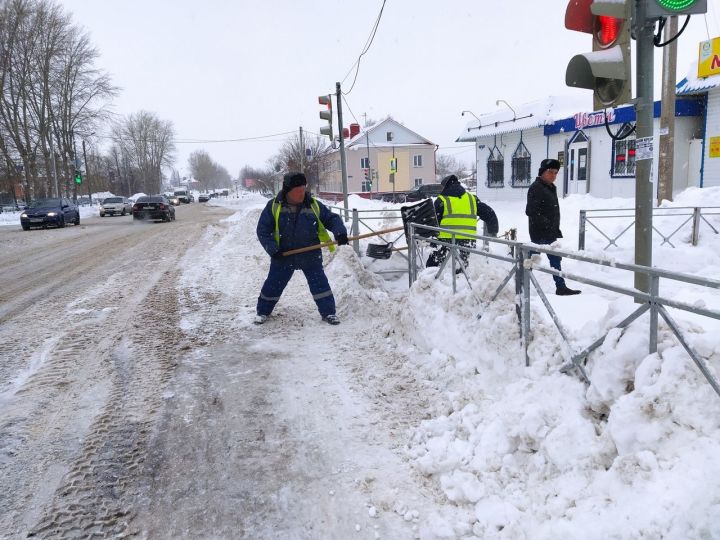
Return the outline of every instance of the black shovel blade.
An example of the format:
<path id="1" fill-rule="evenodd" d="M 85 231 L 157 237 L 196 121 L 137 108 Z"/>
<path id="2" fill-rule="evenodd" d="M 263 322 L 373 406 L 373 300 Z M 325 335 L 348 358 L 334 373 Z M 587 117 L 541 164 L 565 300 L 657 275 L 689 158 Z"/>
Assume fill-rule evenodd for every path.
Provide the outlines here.
<path id="1" fill-rule="evenodd" d="M 376 259 L 389 259 L 392 254 L 392 243 L 385 244 L 368 244 L 366 252 L 366 256 Z"/>

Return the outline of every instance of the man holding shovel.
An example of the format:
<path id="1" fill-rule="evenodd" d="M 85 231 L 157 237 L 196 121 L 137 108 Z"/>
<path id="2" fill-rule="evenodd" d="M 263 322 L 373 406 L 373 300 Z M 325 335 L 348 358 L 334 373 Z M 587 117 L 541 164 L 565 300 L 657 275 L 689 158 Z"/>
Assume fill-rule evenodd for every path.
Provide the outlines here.
<path id="1" fill-rule="evenodd" d="M 306 192 L 307 181 L 303 173 L 290 173 L 285 175 L 281 192 L 267 204 L 261 214 L 257 227 L 258 239 L 271 259 L 269 272 L 259 295 L 254 324 L 262 324 L 267 320 L 295 270 L 302 270 L 306 279 L 323 321 L 333 325 L 341 323 L 335 313 L 335 300 L 323 268 L 322 250 L 316 249 L 286 256 L 285 252 L 330 241 L 328 230 L 332 232 L 338 245 L 348 245 L 347 231 L 341 218 Z M 330 251 L 335 250 L 331 244 Z"/>

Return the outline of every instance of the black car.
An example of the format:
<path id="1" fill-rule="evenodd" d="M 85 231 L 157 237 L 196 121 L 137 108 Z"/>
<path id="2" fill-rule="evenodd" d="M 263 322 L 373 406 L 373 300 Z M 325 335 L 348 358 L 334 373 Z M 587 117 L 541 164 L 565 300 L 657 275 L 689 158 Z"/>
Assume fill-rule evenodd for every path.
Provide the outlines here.
<path id="1" fill-rule="evenodd" d="M 208 202 L 210 199 L 212 195 L 210 194 L 200 194 L 198 197 L 198 202 L 202 203 L 203 202 Z"/>
<path id="2" fill-rule="evenodd" d="M 418 186 L 413 190 L 407 193 L 405 200 L 408 202 L 413 202 L 422 200 L 428 198 L 435 197 L 441 193 L 443 188 L 442 184 L 439 183 L 435 184 L 425 184 Z"/>
<path id="3" fill-rule="evenodd" d="M 32 201 L 24 210 L 20 216 L 20 220 L 23 230 L 28 230 L 32 227 L 39 227 L 46 228 L 50 225 L 62 228 L 68 223 L 80 224 L 80 216 L 78 207 L 69 199 L 65 198 L 46 198 Z"/>
<path id="4" fill-rule="evenodd" d="M 175 220 L 175 208 L 165 196 L 159 195 L 153 196 L 142 196 L 137 199 L 132 208 L 133 220 L 152 220 L 171 221 Z"/>

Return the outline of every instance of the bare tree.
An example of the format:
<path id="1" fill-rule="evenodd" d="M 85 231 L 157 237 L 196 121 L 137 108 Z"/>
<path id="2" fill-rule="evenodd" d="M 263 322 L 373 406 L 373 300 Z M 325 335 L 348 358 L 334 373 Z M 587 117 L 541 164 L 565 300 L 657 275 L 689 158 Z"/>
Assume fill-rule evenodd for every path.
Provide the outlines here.
<path id="1" fill-rule="evenodd" d="M 121 157 L 131 192 L 142 191 L 146 193 L 157 193 L 161 192 L 163 181 L 162 168 L 171 166 L 174 162 L 175 142 L 174 129 L 170 121 L 160 120 L 153 112 L 141 111 L 130 115 L 117 123 L 113 129 L 113 138 L 118 148 L 117 152 Z"/>
<path id="2" fill-rule="evenodd" d="M 188 164 L 192 175 L 201 185 L 203 189 L 229 188 L 231 185 L 231 178 L 229 172 L 225 168 L 214 161 L 206 151 L 202 150 L 197 150 L 192 152 L 188 159 Z"/>
<path id="3" fill-rule="evenodd" d="M 26 191 L 30 196 L 48 194 L 54 190 L 52 163 L 57 161 L 59 176 L 65 180 L 65 192 L 68 192 L 75 156 L 74 135 L 88 136 L 95 131 L 96 125 L 107 117 L 106 103 L 118 91 L 110 82 L 109 76 L 93 67 L 98 54 L 91 44 L 87 33 L 72 24 L 70 16 L 58 5 L 49 0 L 10 0 L 0 4 L 0 154 L 4 160 L 23 167 Z"/>
<path id="4" fill-rule="evenodd" d="M 436 173 L 439 179 L 452 174 L 453 174 L 462 179 L 467 174 L 466 165 L 453 156 L 445 154 L 439 154 L 436 158 Z"/>
<path id="5" fill-rule="evenodd" d="M 272 162 L 281 164 L 279 172 L 283 173 L 291 171 L 303 171 L 308 181 L 309 189 L 315 192 L 319 191 L 319 169 L 322 159 L 331 149 L 324 137 L 317 136 L 313 137 L 306 137 L 302 146 L 300 142 L 299 134 L 294 134 L 284 142 L 278 153 L 272 158 Z"/>

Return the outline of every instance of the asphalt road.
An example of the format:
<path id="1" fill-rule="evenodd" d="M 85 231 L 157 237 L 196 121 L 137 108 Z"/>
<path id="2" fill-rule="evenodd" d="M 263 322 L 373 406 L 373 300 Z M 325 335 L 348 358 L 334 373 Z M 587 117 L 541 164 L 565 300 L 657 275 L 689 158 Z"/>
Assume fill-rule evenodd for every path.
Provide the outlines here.
<path id="1" fill-rule="evenodd" d="M 197 203 L 178 207 L 175 223 L 133 223 L 130 217 L 93 218 L 63 229 L 22 231 L 19 226 L 0 229 L 0 538 L 91 538 L 417 539 L 419 522 L 445 501 L 438 490 L 412 469 L 402 451 L 410 427 L 428 414 L 432 390 L 416 380 L 404 356 L 388 346 L 384 333 L 367 333 L 367 323 L 360 314 L 333 328 L 321 322 L 302 279 L 292 280 L 277 316 L 260 328 L 251 323 L 257 291 L 267 271 L 267 257 L 252 233 L 260 210 L 249 210 L 237 221 L 221 221 L 230 211 Z M 359 264 L 350 249 L 337 254 L 345 265 Z M 340 291 L 339 303 L 349 308 L 357 303 Z M 380 328 L 383 314 L 372 314 Z"/>

